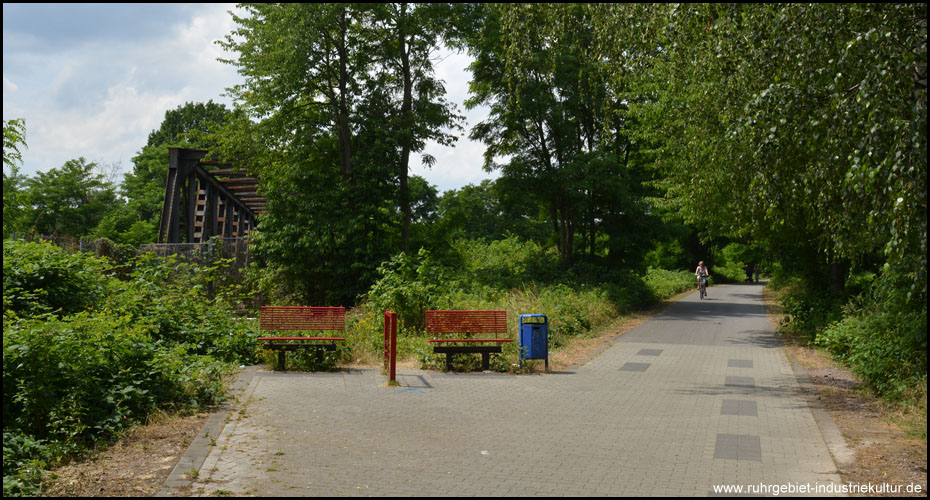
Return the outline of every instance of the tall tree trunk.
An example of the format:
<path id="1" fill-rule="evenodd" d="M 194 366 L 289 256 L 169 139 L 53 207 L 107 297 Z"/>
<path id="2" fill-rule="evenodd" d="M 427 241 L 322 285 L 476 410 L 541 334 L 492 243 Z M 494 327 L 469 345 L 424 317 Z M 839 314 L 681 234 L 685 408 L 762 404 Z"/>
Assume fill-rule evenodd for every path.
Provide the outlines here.
<path id="1" fill-rule="evenodd" d="M 575 228 L 572 211 L 570 205 L 566 203 L 562 200 L 558 211 L 559 219 L 560 254 L 562 258 L 562 263 L 565 268 L 570 267 L 573 261 L 573 244 Z"/>
<path id="2" fill-rule="evenodd" d="M 832 262 L 830 265 L 830 284 L 829 284 L 831 291 L 838 294 L 842 292 L 845 288 L 846 270 L 846 266 L 844 262 Z"/>
<path id="3" fill-rule="evenodd" d="M 406 19 L 407 3 L 401 3 L 398 24 L 399 49 L 401 57 L 403 77 L 403 100 L 401 110 L 401 154 L 400 177 L 400 206 L 403 218 L 401 236 L 402 249 L 405 253 L 409 251 L 409 242 L 411 218 L 411 209 L 408 182 L 408 166 L 411 147 L 412 132 L 408 129 L 412 124 L 411 112 L 412 108 L 412 82 L 409 55 L 407 48 L 407 30 Z"/>
<path id="4" fill-rule="evenodd" d="M 351 157 L 352 153 L 351 142 L 351 130 L 349 120 L 348 85 L 348 55 L 347 38 L 348 26 L 347 11 L 344 6 L 340 26 L 340 35 L 337 45 L 337 50 L 339 58 L 339 89 L 340 93 L 338 103 L 337 120 L 341 167 L 343 178 L 348 180 L 352 169 Z"/>

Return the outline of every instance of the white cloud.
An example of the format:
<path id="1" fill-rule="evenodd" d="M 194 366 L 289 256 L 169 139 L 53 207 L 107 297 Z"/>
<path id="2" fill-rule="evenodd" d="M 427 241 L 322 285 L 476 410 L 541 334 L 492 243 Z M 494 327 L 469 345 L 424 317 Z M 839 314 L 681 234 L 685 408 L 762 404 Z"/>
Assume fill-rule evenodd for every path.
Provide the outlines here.
<path id="1" fill-rule="evenodd" d="M 487 116 L 488 108 L 481 106 L 471 110 L 465 110 L 464 102 L 468 96 L 468 83 L 472 75 L 466 69 L 472 60 L 467 54 L 446 50 L 439 52 L 434 63 L 435 76 L 444 81 L 448 100 L 458 106 L 458 113 L 465 115 L 464 130 L 455 132 L 460 135 L 454 146 L 446 147 L 430 141 L 423 151 L 437 159 L 433 168 L 423 168 L 420 155 L 411 155 L 410 174 L 423 176 L 430 184 L 437 186 L 440 193 L 450 189 L 457 189 L 468 184 L 479 184 L 482 180 L 496 178 L 500 175 L 496 171 L 489 174 L 482 170 L 486 145 L 468 138 L 471 128 Z"/>
<path id="2" fill-rule="evenodd" d="M 28 149 L 23 151 L 23 172 L 29 175 L 61 166 L 67 160 L 81 156 L 94 161 L 127 164 L 145 143 L 149 133 L 160 125 L 166 111 L 190 101 L 224 101 L 220 94 L 238 78 L 235 69 L 215 60 L 222 50 L 212 42 L 232 29 L 226 6 L 210 4 L 198 7 L 199 13 L 174 25 L 165 25 L 160 37 L 131 37 L 98 39 L 86 37 L 57 44 L 50 39 L 28 41 L 34 37 L 4 32 L 4 120 L 21 117 L 26 119 Z M 75 21 L 87 23 L 87 33 L 95 33 L 92 18 Z M 8 46 L 7 41 L 14 39 L 22 41 Z"/>
<path id="3" fill-rule="evenodd" d="M 7 78 L 5 74 L 3 76 L 3 88 L 4 92 L 15 92 L 19 90 L 18 86 Z"/>
<path id="4" fill-rule="evenodd" d="M 108 32 L 96 16 L 90 15 L 62 26 L 83 25 L 82 29 L 60 40 L 38 18 L 19 23 L 38 26 L 32 33 L 4 27 L 3 119 L 26 118 L 28 148 L 23 151 L 23 173 L 28 175 L 58 167 L 70 159 L 82 156 L 98 163 L 122 163 L 124 171 L 132 167 L 130 161 L 147 141 L 148 134 L 160 125 L 165 112 L 189 102 L 213 101 L 232 107 L 232 101 L 222 94 L 241 79 L 234 66 L 219 62 L 217 58 L 234 58 L 214 42 L 236 29 L 228 10 L 239 11 L 232 5 L 193 5 L 166 7 L 179 9 L 174 13 L 159 11 L 164 19 L 178 19 L 175 23 L 160 23 L 155 30 L 151 19 L 138 37 L 128 28 Z M 487 109 L 464 110 L 469 73 L 464 69 L 471 61 L 467 55 L 444 50 L 435 66 L 437 76 L 445 81 L 448 97 L 466 117 L 465 129 L 453 148 L 430 143 L 424 151 L 437 159 L 433 169 L 423 168 L 418 154 L 411 157 L 411 173 L 423 176 L 441 192 L 496 176 L 482 171 L 484 145 L 467 139 L 471 127 L 486 116 Z M 124 14 L 125 23 L 144 22 Z"/>

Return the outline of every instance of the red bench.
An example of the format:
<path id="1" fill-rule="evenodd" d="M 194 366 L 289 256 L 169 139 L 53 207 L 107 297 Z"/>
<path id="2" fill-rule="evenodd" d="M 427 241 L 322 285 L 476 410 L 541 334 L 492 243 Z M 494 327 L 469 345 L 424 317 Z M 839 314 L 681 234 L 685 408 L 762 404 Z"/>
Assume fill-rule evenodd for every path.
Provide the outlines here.
<path id="1" fill-rule="evenodd" d="M 496 311 L 427 310 L 425 319 L 427 333 L 435 336 L 448 334 L 465 335 L 477 334 L 482 335 L 493 334 L 499 338 L 450 338 L 428 340 L 429 343 L 442 344 L 469 344 L 467 345 L 434 345 L 434 353 L 445 353 L 447 371 L 452 371 L 452 358 L 454 354 L 465 353 L 480 353 L 482 357 L 482 370 L 489 371 L 489 354 L 494 353 L 501 353 L 503 344 L 514 340 L 510 338 L 500 338 L 508 333 L 506 311 Z"/>
<path id="2" fill-rule="evenodd" d="M 261 306 L 260 311 L 260 330 L 269 331 L 317 330 L 324 331 L 345 331 L 345 307 L 276 306 Z M 336 341 L 343 341 L 346 337 L 299 337 L 295 336 L 283 337 L 264 336 L 257 339 L 263 342 L 263 348 L 278 351 L 278 365 L 282 371 L 286 371 L 285 362 L 285 352 L 300 349 L 315 349 L 318 361 L 322 361 L 324 351 L 336 351 Z"/>

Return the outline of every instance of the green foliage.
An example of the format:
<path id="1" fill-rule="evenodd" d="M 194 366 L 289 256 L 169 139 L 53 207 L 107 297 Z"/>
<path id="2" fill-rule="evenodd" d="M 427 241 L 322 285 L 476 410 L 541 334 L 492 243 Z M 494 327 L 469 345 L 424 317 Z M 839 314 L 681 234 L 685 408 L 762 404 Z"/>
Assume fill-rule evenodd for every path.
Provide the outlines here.
<path id="1" fill-rule="evenodd" d="M 480 239 L 497 240 L 513 235 L 525 240 L 546 241 L 551 233 L 551 227 L 545 219 L 539 217 L 539 207 L 535 199 L 527 189 L 518 185 L 508 185 L 506 179 L 483 180 L 479 185 L 470 184 L 455 190 L 447 190 L 439 200 L 434 240 L 438 242 L 454 241 L 460 239 L 475 240 Z"/>
<path id="2" fill-rule="evenodd" d="M 153 130 L 149 135 L 146 147 L 160 146 L 167 144 L 175 144 L 180 142 L 192 144 L 196 147 L 207 148 L 213 145 L 210 140 L 206 138 L 211 129 L 224 123 L 228 119 L 230 113 L 222 103 L 214 103 L 211 98 L 207 103 L 189 102 L 174 109 L 165 112 L 165 117 L 158 130 Z"/>
<path id="3" fill-rule="evenodd" d="M 646 74 L 656 95 L 634 107 L 647 132 L 661 147 L 657 155 L 658 165 L 670 174 L 670 194 L 688 222 L 706 226 L 712 234 L 750 238 L 763 244 L 768 252 L 813 281 L 821 280 L 825 267 L 882 254 L 899 266 L 911 266 L 917 298 L 926 301 L 926 261 L 908 257 L 926 254 L 926 86 L 921 75 L 926 64 L 926 4 L 689 4 L 680 6 L 662 5 L 654 8 L 652 37 L 663 51 Z"/>
<path id="4" fill-rule="evenodd" d="M 689 271 L 672 271 L 664 269 L 650 267 L 647 271 L 643 280 L 646 286 L 657 299 L 667 298 L 684 291 L 693 290 L 696 286 L 696 279 L 693 272 Z"/>
<path id="5" fill-rule="evenodd" d="M 107 440 L 128 424 L 164 404 L 210 404 L 218 398 L 223 387 L 219 379 L 226 366 L 209 358 L 193 355 L 183 346 L 169 347 L 152 339 L 130 318 L 104 314 L 80 313 L 63 319 L 41 318 L 22 320 L 6 326 L 4 339 L 4 425 L 39 437 L 74 445 L 76 450 L 99 440 Z"/>
<path id="6" fill-rule="evenodd" d="M 503 239 L 492 241 L 459 239 L 453 242 L 451 246 L 456 263 L 456 276 L 463 281 L 500 290 L 514 289 L 530 283 L 546 283 L 552 281 L 558 274 L 558 256 L 553 249 L 532 241 L 523 241 L 514 235 Z"/>
<path id="7" fill-rule="evenodd" d="M 399 253 L 383 264 L 378 270 L 381 278 L 373 284 L 367 295 L 366 305 L 368 309 L 375 312 L 387 310 L 398 313 L 405 327 L 421 331 L 424 326 L 424 314 L 427 309 L 436 309 L 451 308 L 445 297 L 449 290 L 454 290 L 457 284 L 448 272 L 436 263 L 425 249 L 421 249 L 417 255 Z"/>
<path id="8" fill-rule="evenodd" d="M 154 341 L 185 346 L 192 353 L 211 356 L 222 361 L 233 362 L 248 362 L 253 359 L 256 333 L 254 324 L 239 320 L 232 309 L 223 302 L 209 302 L 205 296 L 206 282 L 210 280 L 211 268 L 202 268 L 196 265 L 187 266 L 176 263 L 173 257 L 166 259 L 150 254 L 143 254 L 137 258 L 132 272 L 126 281 L 120 281 L 115 286 L 119 292 L 111 294 L 99 304 L 100 308 L 115 316 L 129 318 Z"/>
<path id="9" fill-rule="evenodd" d="M 44 440 L 37 440 L 26 434 L 18 432 L 7 432 L 4 427 L 3 438 L 3 497 L 22 496 L 38 496 L 44 469 L 57 458 L 56 447 L 47 445 Z"/>
<path id="10" fill-rule="evenodd" d="M 68 255 L 47 243 L 4 242 L 3 412 L 4 416 L 4 494 L 34 494 L 43 469 L 112 439 L 129 425 L 140 421 L 157 408 L 200 406 L 216 403 L 224 394 L 223 379 L 236 365 L 255 361 L 256 327 L 253 321 L 240 320 L 224 302 L 209 302 L 204 295 L 204 283 L 211 278 L 211 269 L 201 270 L 148 254 L 127 262 L 111 264 L 106 260 L 80 254 Z"/>
<path id="11" fill-rule="evenodd" d="M 4 167 L 12 167 L 22 162 L 21 152 L 19 148 L 26 145 L 25 138 L 26 134 L 25 121 L 22 117 L 18 119 L 6 120 L 3 121 L 3 163 Z"/>
<path id="12" fill-rule="evenodd" d="M 879 394 L 892 400 L 901 398 L 910 389 L 926 383 L 927 365 L 927 324 L 926 309 L 909 302 L 904 291 L 911 279 L 898 273 L 888 272 L 875 281 L 866 291 L 852 299 L 846 308 L 844 317 L 832 323 L 818 333 L 815 343 L 827 349 L 844 362 Z"/>
<path id="13" fill-rule="evenodd" d="M 644 255 L 644 262 L 647 267 L 670 269 L 685 267 L 690 261 L 681 243 L 677 240 L 665 241 L 660 241 L 656 242 L 655 247 Z"/>
<path id="14" fill-rule="evenodd" d="M 820 332 L 830 324 L 840 319 L 842 315 L 841 307 L 843 302 L 828 291 L 812 287 L 805 287 L 801 286 L 799 290 L 784 296 L 782 300 L 785 315 L 781 326 L 790 332 L 805 335 L 809 341 L 814 341 Z"/>
<path id="15" fill-rule="evenodd" d="M 25 178 L 19 171 L 22 160 L 20 147 L 26 147 L 25 137 L 26 133 L 24 119 L 14 119 L 8 121 L 4 120 L 3 125 L 3 235 L 6 239 L 13 231 L 22 231 L 25 202 L 23 198 L 22 189 Z"/>
<path id="16" fill-rule="evenodd" d="M 7 241 L 3 243 L 3 300 L 4 316 L 20 316 L 27 317 L 40 315 L 44 313 L 54 313 L 61 316 L 79 312 L 93 305 L 104 295 L 108 282 L 103 273 L 106 266 L 103 261 L 87 254 L 68 254 L 47 241 L 31 242 Z"/>
<path id="17" fill-rule="evenodd" d="M 35 177 L 26 179 L 24 197 L 28 208 L 26 216 L 30 225 L 27 229 L 33 233 L 46 235 L 55 234 L 77 237 L 88 236 L 109 212 L 120 208 L 115 186 L 103 178 L 101 174 L 95 172 L 97 163 L 88 163 L 83 157 L 67 161 L 61 168 L 54 168 L 46 172 L 38 172 Z"/>

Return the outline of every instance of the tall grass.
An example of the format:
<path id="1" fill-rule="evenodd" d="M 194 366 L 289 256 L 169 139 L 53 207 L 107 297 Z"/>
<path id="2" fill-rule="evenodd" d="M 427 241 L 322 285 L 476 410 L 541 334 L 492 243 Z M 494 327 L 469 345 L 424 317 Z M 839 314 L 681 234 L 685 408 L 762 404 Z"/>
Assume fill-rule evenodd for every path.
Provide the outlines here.
<path id="1" fill-rule="evenodd" d="M 383 312 L 388 309 L 399 314 L 398 355 L 401 359 L 415 359 L 422 368 L 443 368 L 443 358 L 433 353 L 423 326 L 426 309 L 487 310 L 505 310 L 508 314 L 509 338 L 518 339 L 520 314 L 545 314 L 549 319 L 549 349 L 558 350 L 575 337 L 593 336 L 620 316 L 694 287 L 694 276 L 691 272 L 650 269 L 642 276 L 627 272 L 612 273 L 617 281 L 592 284 L 573 285 L 557 282 L 557 257 L 536 244 L 511 238 L 494 242 L 470 241 L 457 243 L 458 258 L 457 267 L 439 264 L 428 252 L 421 250 L 417 255 L 399 254 L 379 269 L 381 278 L 372 287 L 360 306 L 352 314 L 347 326 L 347 342 L 340 361 L 367 359 L 380 360 L 383 352 Z M 511 372 L 518 359 L 517 343 L 504 344 L 503 356 L 492 356 L 492 369 Z M 461 355 L 463 368 L 468 369 L 477 366 L 479 358 L 476 354 L 470 359 Z M 505 277 L 498 282 L 493 277 L 498 275 Z"/>

